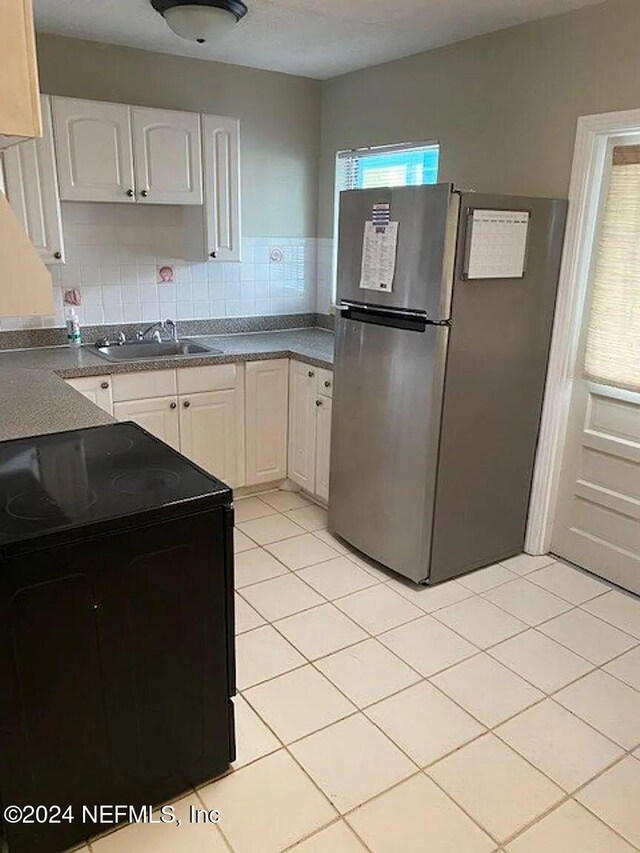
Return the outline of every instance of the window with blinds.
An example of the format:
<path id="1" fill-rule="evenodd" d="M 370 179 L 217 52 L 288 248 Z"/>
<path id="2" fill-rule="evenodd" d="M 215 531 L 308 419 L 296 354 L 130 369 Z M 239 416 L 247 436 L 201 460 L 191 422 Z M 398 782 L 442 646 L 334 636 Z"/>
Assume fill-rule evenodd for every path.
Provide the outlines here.
<path id="1" fill-rule="evenodd" d="M 387 146 L 376 148 L 357 149 L 338 153 L 336 165 L 336 188 L 338 192 L 342 190 L 421 185 L 436 183 L 438 179 L 439 157 L 439 145 L 432 144 Z"/>
<path id="2" fill-rule="evenodd" d="M 596 382 L 640 392 L 640 144 L 614 147 L 610 179 L 594 270 L 594 294 L 589 323 L 585 365 L 586 376 Z"/>

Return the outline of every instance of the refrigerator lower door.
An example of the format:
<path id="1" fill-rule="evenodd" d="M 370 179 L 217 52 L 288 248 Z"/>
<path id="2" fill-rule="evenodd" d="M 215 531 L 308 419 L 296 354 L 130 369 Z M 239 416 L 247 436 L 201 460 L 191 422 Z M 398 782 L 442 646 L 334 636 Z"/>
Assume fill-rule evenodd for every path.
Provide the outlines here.
<path id="1" fill-rule="evenodd" d="M 445 359 L 449 330 L 447 326 L 425 325 L 418 331 L 412 322 L 388 316 L 384 322 L 338 318 L 336 331 L 329 515 L 329 528 L 363 553 L 416 582 L 428 579 L 429 559 Z"/>

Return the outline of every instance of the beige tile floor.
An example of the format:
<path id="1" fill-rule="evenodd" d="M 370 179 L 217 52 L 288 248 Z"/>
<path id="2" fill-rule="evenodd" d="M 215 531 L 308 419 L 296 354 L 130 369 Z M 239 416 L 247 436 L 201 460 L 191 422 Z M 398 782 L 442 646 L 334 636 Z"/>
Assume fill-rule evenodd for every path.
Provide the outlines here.
<path id="1" fill-rule="evenodd" d="M 640 600 L 551 558 L 522 555 L 429 590 L 396 578 L 354 553 L 326 530 L 326 513 L 299 494 L 274 492 L 236 500 L 237 665 L 239 694 L 235 699 L 238 757 L 232 772 L 184 796 L 176 807 L 185 816 L 189 805 L 221 811 L 220 826 L 127 827 L 93 842 L 83 853 L 141 853 L 152 849 L 161 853 L 275 853 L 286 850 L 301 853 L 491 853 L 628 853 L 640 847 Z"/>

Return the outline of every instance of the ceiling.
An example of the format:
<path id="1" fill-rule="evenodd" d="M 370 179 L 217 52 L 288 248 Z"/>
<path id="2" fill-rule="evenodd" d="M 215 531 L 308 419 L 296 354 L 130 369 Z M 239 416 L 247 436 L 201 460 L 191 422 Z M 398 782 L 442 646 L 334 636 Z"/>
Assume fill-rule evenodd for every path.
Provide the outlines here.
<path id="1" fill-rule="evenodd" d="M 250 11 L 232 33 L 217 44 L 201 45 L 184 40 L 172 33 L 162 18 L 151 6 L 149 0 L 34 0 L 36 28 L 40 31 L 178 55 L 201 58 L 323 79 L 524 22 L 600 3 L 605 0 L 246 0 Z"/>

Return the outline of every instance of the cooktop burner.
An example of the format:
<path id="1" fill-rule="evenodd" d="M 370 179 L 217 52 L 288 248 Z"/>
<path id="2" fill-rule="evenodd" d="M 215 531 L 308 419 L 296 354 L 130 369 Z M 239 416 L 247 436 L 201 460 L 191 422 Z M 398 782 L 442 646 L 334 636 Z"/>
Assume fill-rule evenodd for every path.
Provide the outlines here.
<path id="1" fill-rule="evenodd" d="M 11 441 L 0 442 L 0 545 L 79 526 L 138 514 L 204 496 L 223 495 L 228 500 L 229 490 L 224 484 L 202 471 L 174 450 L 133 423 L 119 423 L 111 425 Z"/>
<path id="2" fill-rule="evenodd" d="M 180 475 L 173 471 L 155 468 L 129 471 L 115 475 L 112 481 L 112 487 L 117 491 L 129 495 L 156 495 L 159 491 L 164 492 L 174 491 L 180 485 Z"/>
<path id="3" fill-rule="evenodd" d="M 39 492 L 33 489 L 13 495 L 8 498 L 5 508 L 7 515 L 16 519 L 33 522 L 56 523 L 67 517 L 61 507 L 51 495 L 43 491 Z M 84 494 L 74 494 L 74 502 L 80 502 L 87 509 L 97 501 L 97 496 L 94 492 L 90 491 Z"/>

